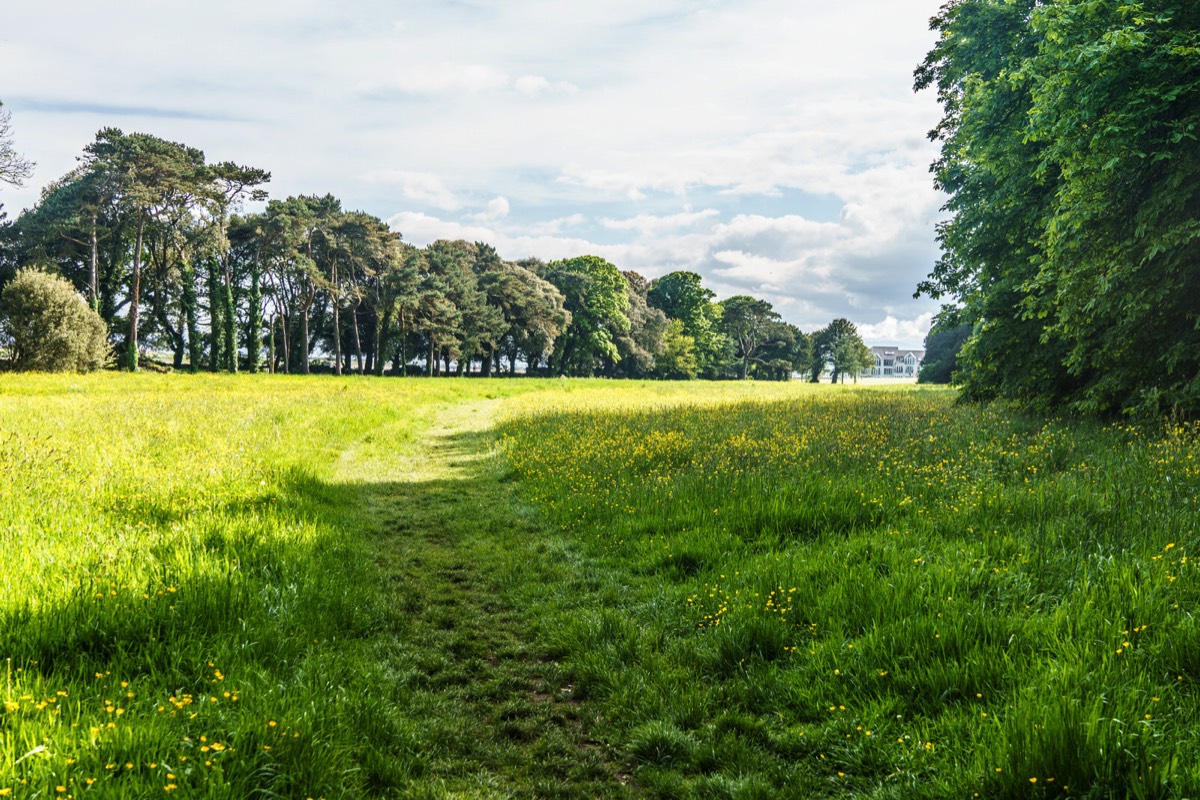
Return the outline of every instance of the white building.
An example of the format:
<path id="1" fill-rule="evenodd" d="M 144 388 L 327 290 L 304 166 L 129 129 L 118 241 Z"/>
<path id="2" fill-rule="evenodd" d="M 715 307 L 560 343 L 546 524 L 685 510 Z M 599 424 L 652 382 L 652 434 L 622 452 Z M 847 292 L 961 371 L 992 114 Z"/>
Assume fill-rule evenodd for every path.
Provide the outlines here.
<path id="1" fill-rule="evenodd" d="M 862 374 L 866 377 L 896 377 L 915 378 L 923 360 L 925 354 L 924 350 L 908 350 L 892 346 L 880 347 L 871 347 L 875 360 L 875 368 Z"/>

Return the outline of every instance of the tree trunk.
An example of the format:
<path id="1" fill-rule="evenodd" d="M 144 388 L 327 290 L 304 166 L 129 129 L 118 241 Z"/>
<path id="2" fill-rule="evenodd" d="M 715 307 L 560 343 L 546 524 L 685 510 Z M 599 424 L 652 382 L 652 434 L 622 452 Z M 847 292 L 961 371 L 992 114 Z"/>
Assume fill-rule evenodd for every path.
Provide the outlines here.
<path id="1" fill-rule="evenodd" d="M 302 309 L 301 320 L 301 332 L 302 348 L 301 373 L 305 375 L 310 374 L 310 358 L 311 342 L 309 334 L 309 322 L 310 312 L 316 296 L 315 288 L 310 288 L 304 305 Z"/>
<path id="2" fill-rule="evenodd" d="M 290 374 L 290 362 L 291 354 L 290 343 L 288 335 L 288 318 L 286 314 L 278 315 L 278 317 L 282 348 L 282 364 L 284 374 Z"/>
<path id="3" fill-rule="evenodd" d="M 359 330 L 359 317 L 358 313 L 361 300 L 360 303 L 356 303 L 352 316 L 352 327 L 354 348 L 354 352 L 357 364 L 357 371 L 360 376 L 364 374 L 364 363 Z"/>
<path id="4" fill-rule="evenodd" d="M 400 345 L 397 351 L 397 356 L 399 360 L 398 368 L 402 377 L 407 377 L 407 365 L 408 361 L 407 350 L 407 341 L 408 331 L 402 322 L 400 330 Z"/>
<path id="5" fill-rule="evenodd" d="M 130 297 L 130 308 L 126 360 L 127 367 L 132 371 L 138 371 L 138 333 L 141 267 L 144 227 L 144 210 L 139 206 L 137 214 L 137 226 L 134 252 L 133 257 L 133 270 Z"/>
<path id="6" fill-rule="evenodd" d="M 93 310 L 99 313 L 101 308 L 99 293 L 98 241 L 97 222 L 98 213 L 94 210 L 91 215 L 90 244 L 90 299 Z"/>
<path id="7" fill-rule="evenodd" d="M 223 306 L 220 296 L 220 282 L 216 260 L 209 257 L 207 267 L 210 320 L 209 341 L 209 370 L 215 372 L 220 371 L 222 343 L 222 323 L 221 319 Z"/>
<path id="8" fill-rule="evenodd" d="M 225 371 L 232 373 L 238 372 L 238 353 L 236 339 L 236 318 L 232 284 L 230 278 L 228 267 L 226 265 L 223 298 L 223 321 L 224 342 L 223 349 Z"/>
<path id="9" fill-rule="evenodd" d="M 275 326 L 277 321 L 277 317 L 272 317 L 271 324 L 268 336 L 268 372 L 273 375 L 276 370 Z"/>
<path id="10" fill-rule="evenodd" d="M 197 319 L 197 308 L 198 302 L 195 283 L 195 272 L 190 262 L 184 260 L 181 265 L 182 303 L 187 333 L 189 358 L 189 371 L 194 373 L 199 370 L 202 351 L 202 344 Z"/>
<path id="11" fill-rule="evenodd" d="M 342 332 L 340 322 L 340 302 L 337 287 L 337 261 L 336 252 L 331 262 L 331 285 L 330 292 L 333 309 L 333 324 L 335 355 L 334 361 L 336 375 L 341 376 L 343 372 L 342 365 Z"/>
<path id="12" fill-rule="evenodd" d="M 386 363 L 386 335 L 385 330 L 389 323 L 390 309 L 381 314 L 376 310 L 374 314 L 374 358 L 371 371 L 377 376 L 382 376 Z"/>
<path id="13" fill-rule="evenodd" d="M 251 290 L 248 306 L 248 313 L 246 342 L 247 356 L 247 370 L 251 373 L 259 373 L 262 344 L 262 329 L 263 325 L 262 308 L 261 271 L 259 262 L 256 258 L 251 267 Z"/>
<path id="14" fill-rule="evenodd" d="M 309 336 L 309 316 L 306 309 L 302 315 L 301 324 L 301 338 L 303 343 L 302 356 L 301 373 L 305 375 L 310 374 L 310 368 L 309 359 L 310 355 Z"/>

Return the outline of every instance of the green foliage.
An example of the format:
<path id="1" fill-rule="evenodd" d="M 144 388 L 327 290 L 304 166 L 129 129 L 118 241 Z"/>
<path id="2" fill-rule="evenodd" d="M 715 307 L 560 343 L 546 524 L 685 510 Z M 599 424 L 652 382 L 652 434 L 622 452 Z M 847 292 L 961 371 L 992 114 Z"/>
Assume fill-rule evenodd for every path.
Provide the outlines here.
<path id="1" fill-rule="evenodd" d="M 695 340 L 686 334 L 684 324 L 681 320 L 674 319 L 669 322 L 664 338 L 664 350 L 655 360 L 655 376 L 673 380 L 693 380 L 698 376 L 699 364 L 696 354 Z"/>
<path id="2" fill-rule="evenodd" d="M 670 319 L 682 321 L 684 332 L 695 342 L 698 372 L 708 377 L 717 377 L 722 367 L 728 342 L 720 329 L 722 307 L 713 301 L 715 294 L 702 286 L 702 279 L 697 273 L 685 271 L 675 271 L 653 281 L 647 295 L 648 304 L 665 312 Z"/>
<path id="3" fill-rule="evenodd" d="M 942 157 L 934 166 L 938 186 L 950 194 L 947 208 L 954 216 L 938 229 L 945 256 L 919 290 L 933 296 L 952 295 L 962 301 L 974 332 L 961 353 L 960 375 L 969 398 L 1006 397 L 1037 405 L 1065 404 L 1090 413 L 1174 408 L 1190 414 L 1200 408 L 1200 335 L 1191 298 L 1200 293 L 1200 274 L 1195 267 L 1200 238 L 1197 222 L 1200 106 L 1199 12 L 1194 6 L 1158 0 L 1121 4 L 1071 0 L 1053 3 L 966 0 L 947 3 L 932 23 L 941 38 L 917 73 L 917 88 L 936 86 L 946 116 L 932 135 L 943 140 Z"/>
<path id="4" fill-rule="evenodd" d="M 643 276 L 633 271 L 626 271 L 622 273 L 626 281 L 629 304 L 626 315 L 629 321 L 629 331 L 614 338 L 620 360 L 610 368 L 608 374 L 615 377 L 646 378 L 655 373 L 658 359 L 664 355 L 670 321 L 663 311 L 649 305 L 647 295 L 649 284 Z"/>
<path id="5" fill-rule="evenodd" d="M 771 334 L 772 330 L 771 326 L 779 322 L 780 316 L 767 301 L 743 295 L 737 295 L 721 302 L 721 330 L 733 342 L 736 355 L 741 361 L 738 371 L 738 378 L 744 380 L 749 376 L 751 362 L 758 361 L 761 347 Z"/>
<path id="6" fill-rule="evenodd" d="M 103 366 L 109 355 L 106 325 L 96 312 L 92 310 L 69 282 L 57 276 L 33 268 L 19 270 L 0 294 L 0 340 L 6 340 L 11 350 L 13 368 L 18 370 L 90 372 Z"/>
<path id="7" fill-rule="evenodd" d="M 104 180 L 132 220 L 133 233 L 131 274 L 129 280 L 127 330 L 121 356 L 122 365 L 135 372 L 139 365 L 143 264 L 148 251 L 154 253 L 152 242 L 158 235 L 170 240 L 200 204 L 215 197 L 215 190 L 202 152 L 197 149 L 142 133 L 125 134 L 118 129 L 108 128 L 99 132 L 95 141 L 85 148 L 83 160 L 86 172 L 104 176 Z M 170 247 L 165 243 L 159 268 L 165 269 Z"/>
<path id="8" fill-rule="evenodd" d="M 614 265 L 597 256 L 581 256 L 575 258 L 551 262 L 546 268 L 545 278 L 564 295 L 564 308 L 571 314 L 571 326 L 564 332 L 550 360 L 551 368 L 560 375 L 591 376 L 608 365 L 617 365 L 621 357 L 614 339 L 630 332 L 631 324 L 627 314 L 630 306 L 628 282 Z"/>
<path id="9" fill-rule="evenodd" d="M 781 321 L 772 321 L 766 326 L 763 339 L 750 373 L 757 379 L 785 381 L 792 379 L 793 372 L 806 372 L 811 356 L 810 351 L 811 343 L 810 338 L 796 327 Z"/>
<path id="10" fill-rule="evenodd" d="M 873 353 L 865 344 L 858 333 L 855 325 L 843 317 L 832 321 L 823 329 L 813 334 L 809 360 L 810 381 L 815 383 L 827 365 L 832 365 L 831 382 L 837 383 L 840 377 L 849 374 L 856 378 L 859 373 L 873 367 L 875 362 Z"/>
<path id="11" fill-rule="evenodd" d="M 925 356 L 918 375 L 918 383 L 927 384 L 947 384 L 953 381 L 958 367 L 959 353 L 972 331 L 971 326 L 951 318 L 944 322 L 940 320 L 932 326 L 924 341 Z"/>

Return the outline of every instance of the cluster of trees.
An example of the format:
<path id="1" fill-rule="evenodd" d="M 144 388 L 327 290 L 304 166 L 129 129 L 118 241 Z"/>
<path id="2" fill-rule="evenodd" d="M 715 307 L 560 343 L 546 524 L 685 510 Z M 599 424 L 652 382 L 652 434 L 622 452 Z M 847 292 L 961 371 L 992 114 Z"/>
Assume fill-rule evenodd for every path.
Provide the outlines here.
<path id="1" fill-rule="evenodd" d="M 949 0 L 932 22 L 939 41 L 916 73 L 916 89 L 935 87 L 946 114 L 931 135 L 942 142 L 941 157 L 933 166 L 937 185 L 949 194 L 950 219 L 939 227 L 944 255 L 918 292 L 955 300 L 938 327 L 948 331 L 964 323 L 970 330 L 956 369 L 968 398 L 1004 397 L 1036 405 L 1060 405 L 1090 413 L 1200 411 L 1200 87 L 1200 4 L 1155 0 L 1102 3 L 1091 0 Z"/>
<path id="2" fill-rule="evenodd" d="M 78 288 L 111 332 L 120 364 L 137 370 L 140 351 L 170 352 L 175 369 L 309 372 L 320 362 L 337 373 L 514 374 L 519 363 L 535 373 L 574 376 L 789 379 L 794 372 L 811 372 L 814 381 L 828 362 L 843 375 L 865 369 L 867 351 L 850 322 L 841 319 L 811 337 L 782 320 L 767 301 L 741 295 L 717 302 L 696 273 L 679 271 L 652 281 L 591 255 L 546 263 L 536 259 L 506 261 L 488 244 L 440 240 L 420 249 L 407 244 L 378 217 L 346 209 L 331 195 L 268 200 L 260 212 L 240 213 L 247 201 L 266 202 L 267 171 L 231 163 L 208 163 L 200 150 L 145 134 L 105 129 L 85 149 L 78 167 L 44 189 L 39 203 L 0 229 L 0 287 L 25 266 L 60 275 Z"/>

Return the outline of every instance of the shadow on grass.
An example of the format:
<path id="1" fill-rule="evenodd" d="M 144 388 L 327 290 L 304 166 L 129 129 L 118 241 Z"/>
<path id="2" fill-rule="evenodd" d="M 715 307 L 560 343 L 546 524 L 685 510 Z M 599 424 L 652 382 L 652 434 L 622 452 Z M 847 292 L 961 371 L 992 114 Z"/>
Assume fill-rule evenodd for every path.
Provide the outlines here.
<path id="1" fill-rule="evenodd" d="M 189 513 L 145 503 L 116 509 L 117 526 L 136 519 L 153 541 L 137 571 L 116 575 L 89 570 L 60 601 L 26 603 L 0 611 L 0 657 L 10 659 L 23 685 L 59 687 L 78 703 L 77 730 L 57 734 L 65 748 L 88 752 L 87 732 L 114 719 L 104 704 L 128 685 L 138 688 L 120 722 L 129 742 L 192 740 L 206 718 L 220 726 L 208 734 L 238 751 L 226 760 L 223 775 L 234 793 L 264 791 L 286 796 L 438 796 L 451 791 L 554 797 L 620 796 L 623 792 L 607 752 L 588 738 L 586 713 L 571 700 L 558 667 L 538 647 L 507 588 L 535 554 L 542 523 L 516 513 L 489 453 L 492 436 L 475 432 L 437 437 L 421 455 L 432 467 L 428 480 L 368 482 L 330 482 L 300 468 L 282 473 L 260 494 Z M 92 749 L 109 763 L 165 761 L 162 753 L 134 753 L 127 747 Z M 199 698 L 200 722 L 168 704 L 166 698 Z M 273 741 L 266 720 L 290 720 L 294 739 Z M 31 722 L 23 734 L 34 742 L 52 729 Z M 221 697 L 231 687 L 242 697 L 236 704 Z"/>

